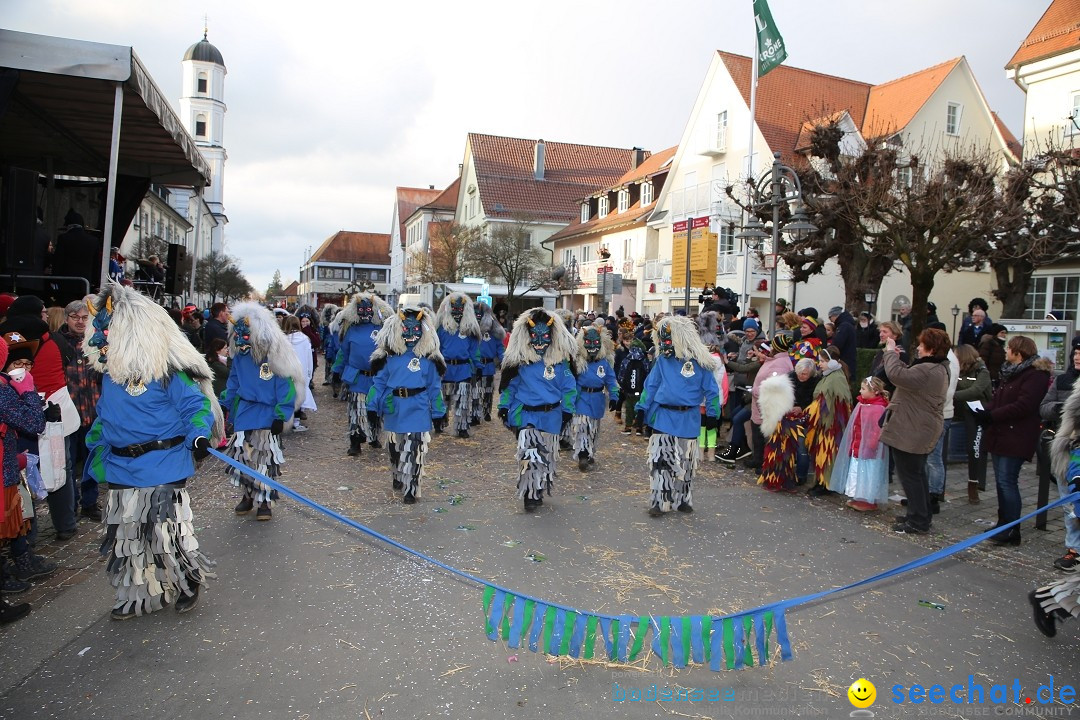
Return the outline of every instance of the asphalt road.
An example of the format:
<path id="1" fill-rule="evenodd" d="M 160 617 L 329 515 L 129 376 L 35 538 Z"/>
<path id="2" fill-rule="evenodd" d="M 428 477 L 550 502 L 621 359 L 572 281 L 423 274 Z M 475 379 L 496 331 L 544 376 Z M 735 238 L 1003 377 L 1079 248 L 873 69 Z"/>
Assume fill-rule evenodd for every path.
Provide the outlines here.
<path id="1" fill-rule="evenodd" d="M 794 660 L 740 671 L 663 668 L 654 656 L 634 666 L 556 659 L 485 638 L 480 588 L 287 500 L 267 524 L 231 513 L 237 497 L 218 462 L 210 459 L 192 484 L 199 541 L 218 568 L 196 611 L 180 617 L 170 610 L 125 622 L 110 621 L 111 593 L 102 569 L 47 595 L 28 618 L 0 632 L 0 718 L 313 718 L 446 717 L 471 718 L 849 716 L 848 685 L 863 676 L 877 686 L 877 717 L 928 714 L 962 717 L 1030 712 L 1066 714 L 1073 705 L 1024 705 L 1053 674 L 1057 688 L 1077 681 L 1076 626 L 1066 626 L 1054 641 L 1036 633 L 1025 596 L 1036 583 L 1054 577 L 1048 562 L 1018 561 L 1017 551 L 976 549 L 923 570 L 788 611 Z M 386 452 L 366 450 L 361 458 L 347 458 L 343 406 L 318 387 L 320 407 L 306 434 L 286 436 L 285 482 L 300 492 L 441 561 L 527 594 L 587 610 L 638 615 L 730 612 L 855 581 L 948 544 L 948 533 L 915 539 L 892 535 L 884 512 L 873 517 L 845 510 L 837 500 L 771 495 L 756 487 L 749 472 L 706 464 L 694 492 L 696 513 L 648 518 L 644 439 L 619 435 L 610 416 L 603 422 L 598 466 L 585 475 L 564 454 L 555 496 L 536 514 L 526 515 L 516 497 L 512 435 L 495 423 L 482 425 L 469 441 L 440 436 L 433 443 L 421 502 L 405 507 L 391 489 Z M 1021 705 L 893 703 L 894 686 L 933 685 L 978 685 L 1009 684 L 1019 680 Z M 612 695 L 653 686 L 702 690 L 715 701 L 615 702 Z M 940 604 L 944 610 L 919 605 L 920 599 Z M 948 528 L 948 509 L 935 522 Z"/>

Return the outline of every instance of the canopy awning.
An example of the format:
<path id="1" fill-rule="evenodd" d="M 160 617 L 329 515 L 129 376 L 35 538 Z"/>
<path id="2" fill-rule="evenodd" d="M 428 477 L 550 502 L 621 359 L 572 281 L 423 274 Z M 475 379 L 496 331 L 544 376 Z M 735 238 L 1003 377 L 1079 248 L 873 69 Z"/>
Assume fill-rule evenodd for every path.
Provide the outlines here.
<path id="1" fill-rule="evenodd" d="M 117 82 L 123 85 L 123 99 L 117 170 L 118 174 L 147 178 L 156 183 L 198 187 L 210 184 L 211 169 L 162 93 L 131 47 L 111 45 L 0 29 L 0 163 L 56 175 L 108 178 Z"/>

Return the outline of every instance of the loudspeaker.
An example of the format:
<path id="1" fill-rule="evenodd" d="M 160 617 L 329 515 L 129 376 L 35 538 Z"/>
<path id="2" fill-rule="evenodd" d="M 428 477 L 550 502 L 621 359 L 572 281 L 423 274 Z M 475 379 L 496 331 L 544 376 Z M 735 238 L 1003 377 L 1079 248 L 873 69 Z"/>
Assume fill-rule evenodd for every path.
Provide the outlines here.
<path id="1" fill-rule="evenodd" d="M 5 269 L 9 272 L 40 274 L 42 258 L 35 258 L 35 251 L 40 244 L 37 240 L 36 206 L 37 172 L 11 167 L 5 167 L 0 175 L 0 240 L 3 244 Z"/>
<path id="2" fill-rule="evenodd" d="M 168 248 L 165 279 L 165 293 L 172 295 L 180 295 L 184 294 L 186 276 L 187 258 L 186 248 L 183 244 L 170 243 Z"/>

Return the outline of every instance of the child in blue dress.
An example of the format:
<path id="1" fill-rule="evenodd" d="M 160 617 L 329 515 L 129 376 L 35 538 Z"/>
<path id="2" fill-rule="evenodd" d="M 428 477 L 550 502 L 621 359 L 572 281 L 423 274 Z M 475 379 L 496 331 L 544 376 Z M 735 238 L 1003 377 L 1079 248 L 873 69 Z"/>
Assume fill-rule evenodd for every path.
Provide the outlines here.
<path id="1" fill-rule="evenodd" d="M 614 353 L 614 346 L 607 329 L 590 324 L 577 335 L 577 354 L 575 358 L 578 394 L 571 432 L 574 444 L 574 451 L 580 471 L 585 472 L 595 463 L 595 447 L 600 421 L 605 413 L 604 390 L 608 392 L 608 405 L 613 411 L 619 396 L 619 387 L 610 362 Z"/>

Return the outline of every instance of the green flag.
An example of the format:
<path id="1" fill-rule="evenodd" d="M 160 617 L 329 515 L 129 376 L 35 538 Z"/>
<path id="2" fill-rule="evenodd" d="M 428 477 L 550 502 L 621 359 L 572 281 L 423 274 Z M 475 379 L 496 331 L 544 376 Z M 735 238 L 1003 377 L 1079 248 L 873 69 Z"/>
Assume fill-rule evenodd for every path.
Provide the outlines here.
<path id="1" fill-rule="evenodd" d="M 755 22 L 757 34 L 756 51 L 758 55 L 758 77 L 761 77 L 779 65 L 787 58 L 787 54 L 784 42 L 775 24 L 766 0 L 754 0 L 753 4 L 755 16 Z"/>

